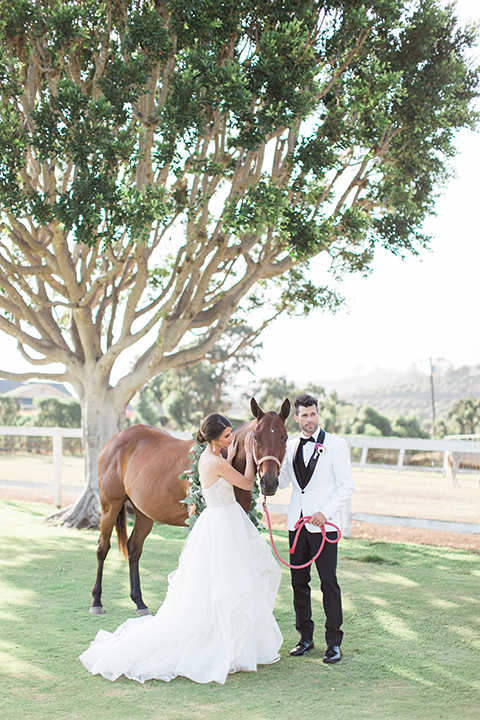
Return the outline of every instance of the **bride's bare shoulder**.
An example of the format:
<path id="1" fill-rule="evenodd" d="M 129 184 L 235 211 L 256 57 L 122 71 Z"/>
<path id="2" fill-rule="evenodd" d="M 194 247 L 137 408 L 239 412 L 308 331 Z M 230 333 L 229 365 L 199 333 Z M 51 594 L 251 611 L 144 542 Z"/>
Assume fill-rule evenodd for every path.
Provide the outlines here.
<path id="1" fill-rule="evenodd" d="M 225 465 L 229 466 L 229 463 L 222 457 L 216 457 L 207 459 L 200 467 L 199 463 L 199 477 L 202 488 L 207 488 L 215 484 L 222 475 L 222 471 L 225 467 Z"/>

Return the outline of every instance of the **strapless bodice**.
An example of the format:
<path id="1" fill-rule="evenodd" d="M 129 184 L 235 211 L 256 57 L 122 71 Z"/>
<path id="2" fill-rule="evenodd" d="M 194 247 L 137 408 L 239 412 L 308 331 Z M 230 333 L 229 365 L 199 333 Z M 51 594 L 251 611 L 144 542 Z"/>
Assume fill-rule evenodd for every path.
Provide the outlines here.
<path id="1" fill-rule="evenodd" d="M 233 486 L 221 476 L 214 484 L 206 488 L 202 488 L 202 491 L 207 507 L 212 508 L 224 507 L 235 503 L 236 500 Z"/>

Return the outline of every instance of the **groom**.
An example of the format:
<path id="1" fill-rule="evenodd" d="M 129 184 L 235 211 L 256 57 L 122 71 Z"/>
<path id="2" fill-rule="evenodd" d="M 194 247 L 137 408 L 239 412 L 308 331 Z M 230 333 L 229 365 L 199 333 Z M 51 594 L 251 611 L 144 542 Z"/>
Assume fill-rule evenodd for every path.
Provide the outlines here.
<path id="1" fill-rule="evenodd" d="M 294 530 L 295 523 L 302 517 L 311 516 L 311 521 L 302 527 L 294 553 L 290 555 L 291 565 L 301 565 L 311 560 L 320 548 L 322 537 L 321 526 L 329 520 L 340 528 L 340 511 L 353 493 L 353 481 L 348 447 L 344 440 L 319 428 L 318 402 L 312 395 L 302 394 L 295 399 L 295 420 L 299 425 L 302 435 L 289 441 L 285 460 L 279 478 L 279 485 L 282 489 L 292 482 L 292 493 L 287 519 L 291 548 L 296 534 Z M 341 658 L 340 647 L 343 635 L 341 594 L 336 575 L 337 555 L 337 544 L 325 542 L 322 552 L 315 562 L 321 584 L 326 622 L 326 640 L 327 648 L 323 656 L 323 663 L 337 663 Z M 300 641 L 289 653 L 293 656 L 302 656 L 314 647 L 313 639 L 314 623 L 312 619 L 310 592 L 310 567 L 290 571 L 293 590 L 296 619 L 296 628 L 300 634 Z M 327 538 L 335 539 L 338 532 L 327 532 Z"/>

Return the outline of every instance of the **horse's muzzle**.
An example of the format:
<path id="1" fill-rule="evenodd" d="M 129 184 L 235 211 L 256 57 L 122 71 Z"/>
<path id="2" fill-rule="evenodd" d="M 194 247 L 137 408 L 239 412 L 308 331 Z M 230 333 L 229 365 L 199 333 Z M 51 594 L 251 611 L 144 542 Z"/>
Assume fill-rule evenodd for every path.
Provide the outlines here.
<path id="1" fill-rule="evenodd" d="M 266 475 L 260 478 L 260 482 L 259 482 L 261 493 L 265 496 L 274 496 L 278 488 L 278 477 L 274 476 L 275 477 L 270 478 Z"/>

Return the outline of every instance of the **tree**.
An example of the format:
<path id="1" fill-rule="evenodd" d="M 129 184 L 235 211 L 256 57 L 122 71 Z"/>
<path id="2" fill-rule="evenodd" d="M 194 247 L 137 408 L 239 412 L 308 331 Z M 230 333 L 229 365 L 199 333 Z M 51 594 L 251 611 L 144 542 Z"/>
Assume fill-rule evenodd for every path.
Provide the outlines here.
<path id="1" fill-rule="evenodd" d="M 331 433 L 344 433 L 354 411 L 353 405 L 339 397 L 334 390 L 329 395 L 325 395 L 324 397 L 319 399 L 319 417 L 322 428 Z"/>
<path id="2" fill-rule="evenodd" d="M 55 398 L 45 398 L 38 401 L 39 411 L 35 418 L 35 425 L 42 427 L 80 428 L 81 424 L 81 408 L 79 402 L 63 402 Z"/>
<path id="3" fill-rule="evenodd" d="M 99 448 L 123 426 L 125 405 L 149 379 L 172 368 L 183 369 L 203 359 L 227 329 L 257 310 L 254 336 L 281 312 L 308 312 L 311 307 L 336 307 L 341 300 L 328 286 L 316 284 L 308 274 L 308 260 L 324 252 L 334 273 L 368 271 L 375 247 L 382 244 L 396 254 L 417 253 L 428 242 L 420 228 L 446 178 L 456 129 L 474 126 L 478 71 L 467 58 L 476 36 L 473 28 L 460 29 L 451 6 L 441 10 L 440 0 L 299 1 L 223 0 L 5 0 L 0 5 L 0 329 L 17 339 L 20 352 L 36 369 L 26 373 L 0 372 L 6 378 L 21 380 L 33 377 L 72 383 L 82 407 L 86 469 L 85 494 L 63 518 L 71 525 L 97 524 L 99 510 L 96 467 Z M 116 360 L 138 343 L 142 347 L 134 367 L 113 386 L 110 379 Z M 64 372 L 36 370 L 53 363 L 64 365 Z"/>
<path id="4" fill-rule="evenodd" d="M 460 399 L 452 405 L 447 414 L 447 425 L 449 434 L 475 434 L 480 432 L 480 398 L 472 397 Z"/>
<path id="5" fill-rule="evenodd" d="M 236 325 L 226 330 L 217 344 L 206 354 L 205 359 L 189 368 L 168 370 L 163 375 L 151 380 L 147 387 L 158 404 L 161 404 L 166 416 L 176 428 L 183 430 L 193 429 L 198 426 L 202 418 L 213 411 L 228 413 L 231 406 L 231 398 L 229 394 L 234 388 L 237 375 L 241 372 L 252 372 L 252 367 L 258 360 L 258 352 L 262 344 L 253 340 L 251 327 L 244 325 Z"/>
<path id="6" fill-rule="evenodd" d="M 420 438 L 430 438 L 429 434 L 421 425 L 417 417 L 413 414 L 406 417 L 400 414 L 398 414 L 393 417 L 391 425 L 392 425 L 392 434 L 399 437 Z"/>
<path id="7" fill-rule="evenodd" d="M 383 437 L 395 436 L 398 437 L 429 438 L 429 434 L 420 424 L 418 419 L 414 414 L 407 417 L 397 413 L 393 418 L 389 418 L 371 406 L 365 405 L 355 411 L 357 412 L 349 420 L 344 427 L 345 434 L 352 433 L 356 435 L 361 435 Z"/>
<path id="8" fill-rule="evenodd" d="M 261 387 L 256 391 L 263 393 L 259 396 L 261 405 L 275 406 L 288 396 L 292 403 L 297 395 L 306 392 L 316 397 L 318 401 L 319 423 L 322 428 L 328 432 L 346 435 L 350 434 L 382 437 L 383 436 L 416 437 L 429 438 L 428 434 L 421 426 L 416 416 L 412 415 L 408 417 L 398 414 L 391 420 L 373 407 L 366 405 L 356 409 L 350 402 L 338 397 L 337 393 L 333 390 L 328 396 L 322 387 L 310 385 L 300 388 L 284 377 L 263 379 Z M 299 431 L 293 412 L 286 422 L 287 429 L 291 432 Z"/>
<path id="9" fill-rule="evenodd" d="M 0 397 L 0 426 L 14 426 L 19 424 L 21 415 L 21 407 L 17 397 Z"/>
<path id="10" fill-rule="evenodd" d="M 287 430 L 290 432 L 298 431 L 298 425 L 294 419 L 295 409 L 293 404 L 296 397 L 300 394 L 307 393 L 312 395 L 318 400 L 320 409 L 321 399 L 325 396 L 325 392 L 323 388 L 312 384 L 308 384 L 303 388 L 296 387 L 295 383 L 286 379 L 285 375 L 278 378 L 263 378 L 259 387 L 255 390 L 255 394 L 259 396 L 259 403 L 261 407 L 279 408 L 286 398 L 290 399 L 292 406 L 292 410 L 289 416 L 285 422 Z"/>
<path id="11" fill-rule="evenodd" d="M 161 418 L 159 410 L 155 405 L 152 392 L 148 384 L 139 390 L 135 397 L 134 413 L 131 419 L 131 424 L 142 423 L 154 426 L 161 423 Z"/>
<path id="12" fill-rule="evenodd" d="M 356 416 L 353 420 L 351 427 L 351 432 L 356 435 L 379 436 L 393 436 L 391 424 L 388 418 L 370 406 L 366 405 L 358 409 Z"/>

